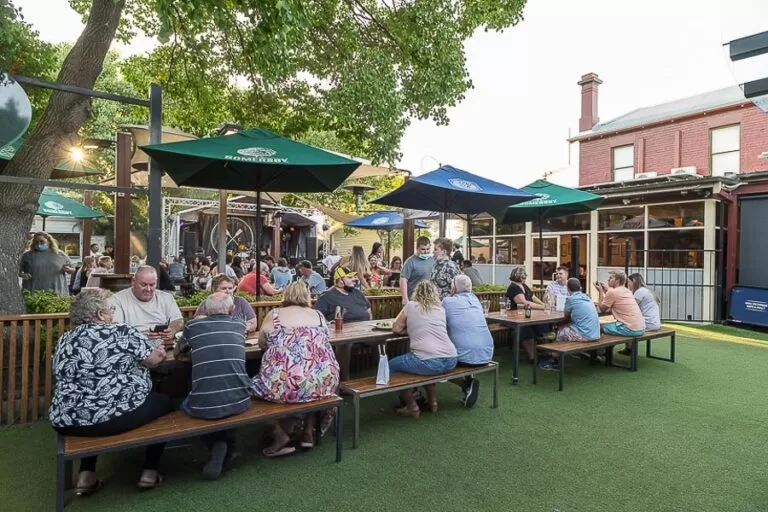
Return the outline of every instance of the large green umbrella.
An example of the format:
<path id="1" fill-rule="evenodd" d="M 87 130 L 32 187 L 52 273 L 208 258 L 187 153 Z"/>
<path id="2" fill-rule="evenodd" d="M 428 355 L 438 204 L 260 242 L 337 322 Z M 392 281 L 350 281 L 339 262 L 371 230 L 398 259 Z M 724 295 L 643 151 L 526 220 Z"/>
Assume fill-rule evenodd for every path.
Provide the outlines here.
<path id="1" fill-rule="evenodd" d="M 51 174 L 51 179 L 64 179 L 90 176 L 104 174 L 101 170 L 84 165 L 80 162 L 72 160 L 61 160 L 54 168 Z M 8 163 L 14 156 L 22 145 L 25 139 L 20 139 L 15 142 L 2 147 L 0 147 L 0 171 L 2 171 Z"/>
<path id="2" fill-rule="evenodd" d="M 545 180 L 537 180 L 521 189 L 537 196 L 537 198 L 511 206 L 495 215 L 497 221 L 501 224 L 510 224 L 531 221 L 538 221 L 539 229 L 539 243 L 540 263 L 542 271 L 540 278 L 540 283 L 543 287 L 543 236 L 542 229 L 543 219 L 583 213 L 596 209 L 603 202 L 603 197 L 595 194 L 554 184 Z"/>
<path id="3" fill-rule="evenodd" d="M 351 159 L 283 137 L 264 129 L 251 129 L 228 135 L 162 144 L 148 145 L 140 147 L 159 163 L 177 185 L 228 190 L 251 190 L 257 192 L 257 232 L 256 236 L 257 254 L 257 269 L 260 261 L 260 225 L 261 192 L 331 192 L 351 175 L 361 163 Z M 219 246 L 219 262 L 223 260 L 225 248 Z M 224 229 L 225 222 L 220 218 L 219 229 Z"/>
<path id="4" fill-rule="evenodd" d="M 473 238 L 471 240 L 470 238 L 470 243 L 471 247 L 476 248 L 487 247 L 488 245 L 487 243 L 483 243 Z M 461 236 L 455 240 L 454 239 L 454 243 L 460 245 L 458 246 L 463 246 L 464 244 L 464 238 L 465 237 Z"/>
<path id="5" fill-rule="evenodd" d="M 78 202 L 61 195 L 48 189 L 44 189 L 38 200 L 38 207 L 36 214 L 42 217 L 43 221 L 43 229 L 44 231 L 47 217 L 57 217 L 73 219 L 94 218 L 103 217 L 104 213 L 90 208 Z"/>

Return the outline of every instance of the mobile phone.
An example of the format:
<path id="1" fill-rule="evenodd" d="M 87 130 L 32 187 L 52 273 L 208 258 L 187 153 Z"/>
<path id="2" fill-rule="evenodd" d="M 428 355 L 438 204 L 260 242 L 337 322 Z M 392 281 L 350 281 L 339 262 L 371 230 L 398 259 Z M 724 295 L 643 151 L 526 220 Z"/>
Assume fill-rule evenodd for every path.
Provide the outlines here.
<path id="1" fill-rule="evenodd" d="M 156 332 L 154 333 L 161 332 L 162 332 L 168 329 L 169 325 L 167 324 L 163 324 L 165 325 L 156 325 L 156 326 L 152 328 L 151 332 Z"/>

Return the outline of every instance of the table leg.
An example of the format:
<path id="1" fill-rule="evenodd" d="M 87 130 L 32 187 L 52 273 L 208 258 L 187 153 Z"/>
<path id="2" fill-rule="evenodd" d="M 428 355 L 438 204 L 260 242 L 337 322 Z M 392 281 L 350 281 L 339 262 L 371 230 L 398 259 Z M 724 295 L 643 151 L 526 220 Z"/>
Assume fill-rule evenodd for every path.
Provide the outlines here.
<path id="1" fill-rule="evenodd" d="M 519 369 L 520 337 L 520 328 L 517 324 L 514 329 L 513 361 L 513 384 L 517 386 L 519 379 Z"/>

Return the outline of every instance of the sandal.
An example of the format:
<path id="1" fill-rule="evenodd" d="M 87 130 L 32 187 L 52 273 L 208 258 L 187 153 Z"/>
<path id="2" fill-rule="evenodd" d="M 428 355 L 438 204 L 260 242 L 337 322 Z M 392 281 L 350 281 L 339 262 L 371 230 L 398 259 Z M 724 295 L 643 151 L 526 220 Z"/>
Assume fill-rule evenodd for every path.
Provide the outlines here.
<path id="1" fill-rule="evenodd" d="M 296 451 L 296 447 L 284 445 L 282 448 L 275 450 L 269 447 L 263 448 L 262 453 L 265 457 L 272 458 L 284 456 L 292 454 Z"/>
<path id="2" fill-rule="evenodd" d="M 93 484 L 86 486 L 77 486 L 75 489 L 75 495 L 82 497 L 88 496 L 95 493 L 103 487 L 103 481 L 97 479 Z"/>
<path id="3" fill-rule="evenodd" d="M 139 488 L 148 490 L 155 488 L 159 486 L 163 483 L 164 479 L 163 475 L 157 472 L 155 479 L 153 480 L 146 479 L 142 477 L 137 484 Z"/>
<path id="4" fill-rule="evenodd" d="M 417 418 L 420 416 L 420 408 L 416 407 L 417 408 L 412 408 L 405 406 L 396 410 L 396 412 L 399 416 Z"/>

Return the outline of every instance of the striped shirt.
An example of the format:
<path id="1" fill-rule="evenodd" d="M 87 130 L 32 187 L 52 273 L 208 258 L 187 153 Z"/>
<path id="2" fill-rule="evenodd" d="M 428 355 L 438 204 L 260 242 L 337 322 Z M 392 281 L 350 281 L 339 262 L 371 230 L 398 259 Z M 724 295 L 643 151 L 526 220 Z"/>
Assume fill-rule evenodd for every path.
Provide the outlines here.
<path id="1" fill-rule="evenodd" d="M 206 419 L 216 419 L 238 414 L 247 410 L 251 403 L 250 383 L 245 366 L 245 336 L 246 326 L 244 322 L 229 315 L 213 315 L 190 321 L 186 326 L 181 339 L 178 342 L 180 352 L 190 352 L 192 364 L 192 387 L 183 407 L 191 416 Z"/>

